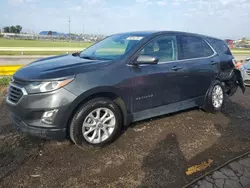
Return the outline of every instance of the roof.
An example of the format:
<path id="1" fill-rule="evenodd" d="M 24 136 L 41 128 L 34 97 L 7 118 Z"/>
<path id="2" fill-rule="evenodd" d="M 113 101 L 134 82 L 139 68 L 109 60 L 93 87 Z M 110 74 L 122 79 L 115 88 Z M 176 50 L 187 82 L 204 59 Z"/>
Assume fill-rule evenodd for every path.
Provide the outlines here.
<path id="1" fill-rule="evenodd" d="M 164 30 L 166 31 L 162 30 L 163 31 L 159 30 L 157 31 L 135 31 L 131 32 L 115 33 L 117 34 L 121 34 L 136 35 L 142 36 L 157 35 L 162 34 L 173 33 L 177 34 L 190 35 L 202 37 L 206 37 L 220 40 L 223 40 L 215 37 L 214 37 L 206 35 L 196 33 L 186 32 L 178 31 Z"/>
<path id="2" fill-rule="evenodd" d="M 122 34 L 120 35 L 124 34 L 131 35 L 136 35 L 145 36 L 150 35 L 158 32 L 156 31 L 131 31 L 133 32 L 129 32 L 115 33 L 118 34 Z"/>

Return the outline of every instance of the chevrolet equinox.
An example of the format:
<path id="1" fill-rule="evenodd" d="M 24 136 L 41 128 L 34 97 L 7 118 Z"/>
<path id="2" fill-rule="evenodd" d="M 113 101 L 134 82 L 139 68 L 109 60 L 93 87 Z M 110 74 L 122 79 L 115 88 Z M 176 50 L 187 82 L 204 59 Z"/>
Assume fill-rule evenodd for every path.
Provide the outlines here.
<path id="1" fill-rule="evenodd" d="M 240 71 L 235 68 L 235 60 L 230 50 L 224 41 L 213 37 L 189 33 L 171 31 L 145 32 L 132 32 L 116 34 L 110 36 L 80 52 L 45 58 L 35 61 L 19 69 L 13 76 L 8 89 L 7 102 L 10 112 L 11 119 L 17 130 L 30 135 L 59 140 L 69 137 L 75 144 L 81 147 L 90 146 L 102 146 L 106 145 L 118 137 L 123 126 L 126 126 L 133 122 L 194 107 L 199 107 L 211 113 L 221 110 L 226 95 L 232 96 L 239 86 L 244 93 L 245 89 Z"/>

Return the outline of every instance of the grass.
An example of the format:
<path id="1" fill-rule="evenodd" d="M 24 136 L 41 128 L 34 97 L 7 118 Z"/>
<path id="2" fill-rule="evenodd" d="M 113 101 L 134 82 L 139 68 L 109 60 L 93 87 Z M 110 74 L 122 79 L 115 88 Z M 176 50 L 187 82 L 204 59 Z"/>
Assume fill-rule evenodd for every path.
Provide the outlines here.
<path id="1" fill-rule="evenodd" d="M 14 51 L 0 51 L 0 57 L 1 55 L 8 56 L 23 55 L 57 55 L 66 54 L 65 50 L 64 52 L 56 51 L 52 52 L 54 51 L 27 51 L 22 54 L 20 53 L 22 52 Z M 74 52 L 70 52 L 68 53 L 72 53 Z"/>
<path id="2" fill-rule="evenodd" d="M 11 78 L 9 77 L 3 77 L 1 78 L 0 79 L 0 87 L 7 86 L 9 83 Z"/>
<path id="3" fill-rule="evenodd" d="M 11 78 L 9 77 L 0 77 L 0 97 L 1 97 L 6 93 L 8 84 L 9 84 Z M 1 104 L 1 99 L 0 102 Z"/>
<path id="4" fill-rule="evenodd" d="M 246 55 L 250 54 L 250 49 L 248 50 L 241 50 L 243 51 L 239 50 L 231 50 L 232 54 L 235 55 L 240 55 L 241 54 Z"/>
<path id="5" fill-rule="evenodd" d="M 60 41 L 42 40 L 44 41 L 38 40 L 30 40 L 10 39 L 6 39 L 0 38 L 0 47 L 58 47 L 77 48 L 85 48 L 93 44 L 94 43 L 80 42 L 76 42 Z M 55 55 L 64 54 L 67 52 L 63 51 L 26 51 L 25 50 L 23 54 L 20 53 L 22 52 L 14 51 L 0 51 L 0 56 L 3 55 L 10 55 L 10 56 L 15 55 Z M 234 55 L 246 54 L 246 55 L 250 54 L 250 49 L 244 48 L 232 48 L 231 50 Z M 71 53 L 73 52 L 68 52 Z"/>
<path id="6" fill-rule="evenodd" d="M 250 51 L 250 48 L 231 48 L 231 51 Z"/>
<path id="7" fill-rule="evenodd" d="M 11 39 L 6 39 L 0 38 L 0 47 L 64 47 L 81 48 L 85 48 L 89 46 L 94 43 L 82 42 L 77 42 L 59 41 L 55 41 L 47 40 L 49 41 L 43 40 L 29 40 Z"/>

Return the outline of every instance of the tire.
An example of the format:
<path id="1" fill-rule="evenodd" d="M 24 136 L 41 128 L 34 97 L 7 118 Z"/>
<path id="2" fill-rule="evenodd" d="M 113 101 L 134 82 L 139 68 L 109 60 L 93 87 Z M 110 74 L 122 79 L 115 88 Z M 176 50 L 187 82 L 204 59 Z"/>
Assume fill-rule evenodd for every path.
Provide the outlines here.
<path id="1" fill-rule="evenodd" d="M 225 100 L 224 93 L 224 88 L 220 81 L 216 81 L 212 83 L 212 84 L 208 90 L 205 98 L 203 110 L 204 109 L 206 112 L 213 113 L 220 111 L 224 104 L 224 98 Z M 217 95 L 216 93 L 216 98 L 215 96 L 213 100 L 213 95 L 216 89 L 219 89 L 216 91 L 220 91 Z M 217 100 L 217 103 L 214 101 Z"/>
<path id="2" fill-rule="evenodd" d="M 85 148 L 91 146 L 102 147 L 107 145 L 113 141 L 120 135 L 122 124 L 122 119 L 120 110 L 118 106 L 111 100 L 107 98 L 94 98 L 81 106 L 75 113 L 72 120 L 69 128 L 69 132 L 70 138 L 75 144 L 81 148 Z M 104 117 L 105 113 L 109 114 L 102 120 L 96 117 Z M 103 135 L 100 140 L 99 134 Z M 99 115 L 97 114 L 99 110 Z M 87 134 L 88 130 L 90 132 Z M 107 119 L 111 119 L 107 121 Z M 109 126 L 106 125 L 109 124 Z"/>

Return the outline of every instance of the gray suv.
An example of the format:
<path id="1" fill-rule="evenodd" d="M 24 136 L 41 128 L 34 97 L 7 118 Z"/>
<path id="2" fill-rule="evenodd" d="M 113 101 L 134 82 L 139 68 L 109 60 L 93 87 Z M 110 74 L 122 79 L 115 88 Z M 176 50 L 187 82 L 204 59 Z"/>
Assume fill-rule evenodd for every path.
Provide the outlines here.
<path id="1" fill-rule="evenodd" d="M 245 89 L 240 71 L 235 69 L 234 58 L 225 42 L 219 39 L 203 35 L 170 31 L 161 31 L 159 32 L 131 32 L 112 35 L 80 52 L 41 59 L 24 66 L 14 74 L 8 90 L 7 103 L 10 109 L 10 116 L 15 127 L 22 132 L 36 136 L 60 140 L 68 137 L 76 144 L 81 147 L 93 145 L 98 146 L 103 146 L 118 138 L 122 128 L 133 122 L 194 107 L 199 107 L 209 112 L 219 111 L 223 105 L 225 95 L 233 95 L 239 86 L 244 93 Z"/>

